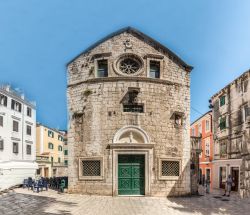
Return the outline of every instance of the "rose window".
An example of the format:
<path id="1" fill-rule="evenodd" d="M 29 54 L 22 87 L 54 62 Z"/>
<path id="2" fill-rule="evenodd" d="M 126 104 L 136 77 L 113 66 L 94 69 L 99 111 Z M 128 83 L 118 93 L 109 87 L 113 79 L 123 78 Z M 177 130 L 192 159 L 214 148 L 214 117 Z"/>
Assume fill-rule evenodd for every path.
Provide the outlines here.
<path id="1" fill-rule="evenodd" d="M 133 54 L 129 54 L 127 53 L 122 55 L 115 61 L 114 66 L 114 70 L 119 74 L 125 76 L 135 76 L 142 72 L 143 64 L 143 60 L 138 56 Z"/>
<path id="2" fill-rule="evenodd" d="M 119 68 L 121 72 L 128 74 L 133 74 L 137 72 L 140 68 L 140 66 L 139 62 L 131 58 L 125 58 L 127 59 L 123 59 L 120 63 Z"/>

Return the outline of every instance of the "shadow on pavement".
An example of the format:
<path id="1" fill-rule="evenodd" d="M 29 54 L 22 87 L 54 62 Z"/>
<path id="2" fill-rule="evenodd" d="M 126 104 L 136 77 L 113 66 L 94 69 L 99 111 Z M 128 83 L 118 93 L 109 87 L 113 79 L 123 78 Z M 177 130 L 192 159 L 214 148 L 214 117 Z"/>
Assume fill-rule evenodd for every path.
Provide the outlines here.
<path id="1" fill-rule="evenodd" d="M 70 202 L 56 200 L 55 198 L 34 195 L 24 194 L 13 192 L 7 194 L 6 195 L 0 196 L 0 214 L 2 215 L 6 214 L 11 215 L 28 215 L 32 214 L 32 215 L 36 214 L 43 215 L 57 215 L 61 214 L 66 215 L 71 215 L 70 211 L 66 210 L 64 210 L 64 208 L 68 208 L 78 204 Z M 46 208 L 47 209 L 51 207 L 55 208 L 55 204 L 58 209 L 53 209 L 51 210 L 56 212 L 46 212 Z"/>

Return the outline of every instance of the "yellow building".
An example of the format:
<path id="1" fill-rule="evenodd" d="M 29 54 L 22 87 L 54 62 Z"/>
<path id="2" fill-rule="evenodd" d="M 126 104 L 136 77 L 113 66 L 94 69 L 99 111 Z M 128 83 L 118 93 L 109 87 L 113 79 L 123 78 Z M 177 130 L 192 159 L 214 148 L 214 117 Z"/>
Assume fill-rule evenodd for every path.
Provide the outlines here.
<path id="1" fill-rule="evenodd" d="M 58 176 L 58 172 L 60 172 L 61 171 L 57 169 L 64 166 L 64 140 L 63 136 L 64 134 L 59 131 L 55 129 L 50 128 L 41 124 L 37 124 L 36 129 L 36 160 L 39 166 L 38 175 L 45 177 L 47 177 Z"/>

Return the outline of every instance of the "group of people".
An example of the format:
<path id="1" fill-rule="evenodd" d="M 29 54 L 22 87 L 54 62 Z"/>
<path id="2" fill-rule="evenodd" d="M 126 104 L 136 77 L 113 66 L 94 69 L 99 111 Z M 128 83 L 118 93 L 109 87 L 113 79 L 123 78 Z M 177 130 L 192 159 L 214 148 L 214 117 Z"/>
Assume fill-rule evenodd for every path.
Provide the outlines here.
<path id="1" fill-rule="evenodd" d="M 230 197 L 231 189 L 232 191 L 232 186 L 234 186 L 234 184 L 233 179 L 231 175 L 228 175 L 228 177 L 225 183 L 225 194 L 224 192 L 223 196 L 227 196 Z M 202 184 L 204 188 L 206 193 L 210 193 L 210 178 L 205 179 L 205 177 L 203 174 L 202 183 Z"/>

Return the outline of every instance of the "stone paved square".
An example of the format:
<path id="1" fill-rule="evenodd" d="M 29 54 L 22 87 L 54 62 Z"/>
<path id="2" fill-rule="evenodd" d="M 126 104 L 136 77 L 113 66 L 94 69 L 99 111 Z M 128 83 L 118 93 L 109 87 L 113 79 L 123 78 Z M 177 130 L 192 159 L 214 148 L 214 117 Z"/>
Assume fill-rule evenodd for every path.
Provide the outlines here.
<path id="1" fill-rule="evenodd" d="M 160 197 L 118 197 L 71 194 L 59 194 L 55 191 L 51 190 L 38 193 L 34 193 L 30 190 L 19 188 L 11 192 L 0 196 L 0 215 L 43 215 L 47 214 L 52 215 L 62 214 L 69 215 L 153 215 L 165 215 L 163 214 L 173 215 L 191 214 L 204 215 L 229 214 L 234 215 L 238 214 L 243 215 L 249 215 L 250 205 L 250 199 L 240 199 L 237 194 L 232 194 L 231 198 L 223 197 L 218 191 L 203 196 L 191 197 L 166 198 Z"/>

